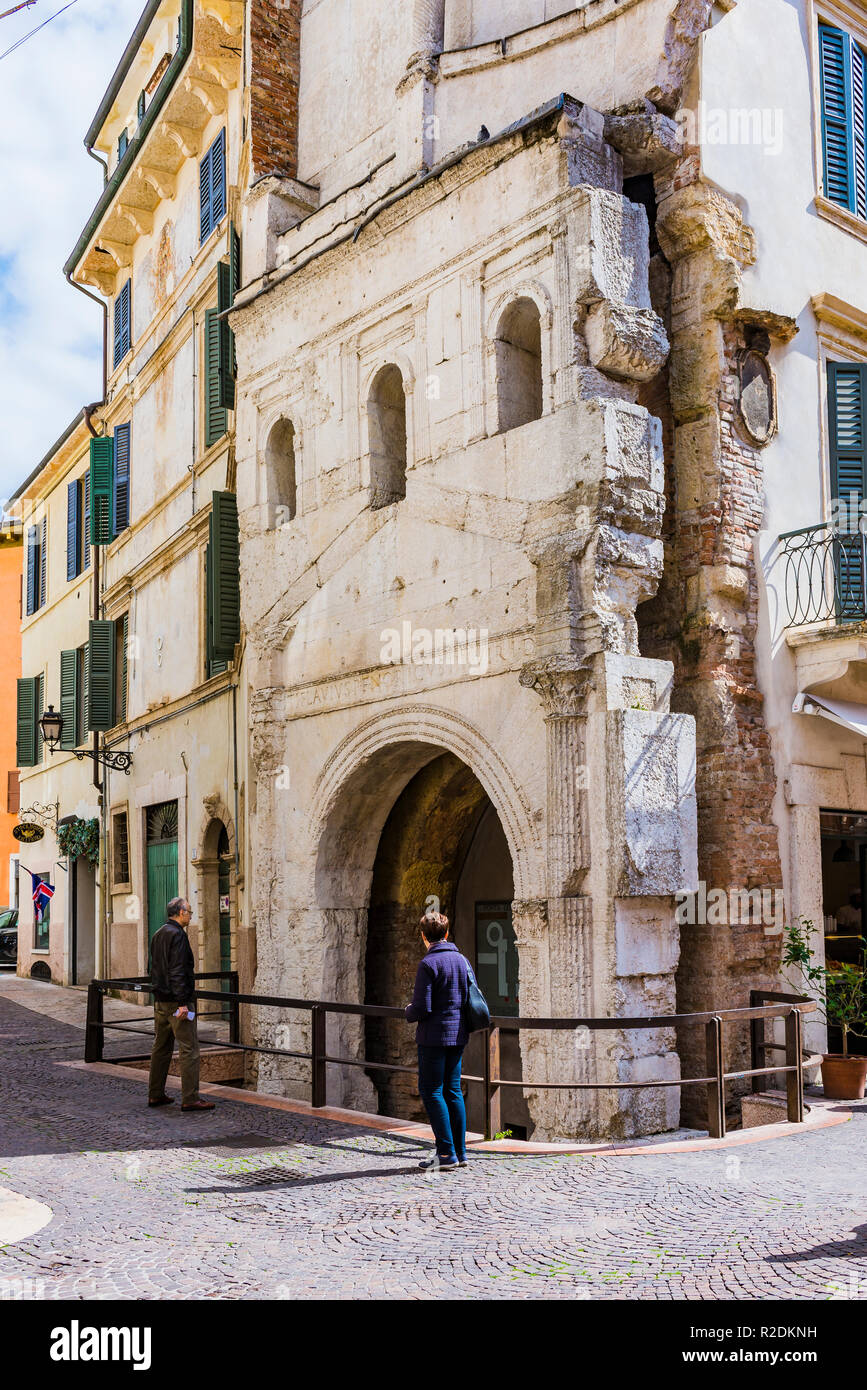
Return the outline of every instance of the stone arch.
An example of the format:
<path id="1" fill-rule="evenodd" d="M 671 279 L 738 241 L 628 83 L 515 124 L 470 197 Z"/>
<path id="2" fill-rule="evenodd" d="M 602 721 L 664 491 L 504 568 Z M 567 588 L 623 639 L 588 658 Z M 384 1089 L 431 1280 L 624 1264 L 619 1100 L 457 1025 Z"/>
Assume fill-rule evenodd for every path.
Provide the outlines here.
<path id="1" fill-rule="evenodd" d="M 268 431 L 265 449 L 266 482 L 269 525 L 277 527 L 295 519 L 298 511 L 298 499 L 299 485 L 296 448 L 297 432 L 293 420 L 282 413 Z"/>
<path id="2" fill-rule="evenodd" d="M 230 968 L 237 969 L 237 903 L 236 836 L 234 822 L 226 806 L 217 796 L 205 798 L 198 840 L 198 852 L 192 863 L 197 875 L 197 920 L 189 930 L 199 971 L 209 972 L 221 970 L 221 917 L 228 916 L 229 950 Z M 229 903 L 228 915 L 220 912 L 221 878 L 228 889 Z"/>
<path id="3" fill-rule="evenodd" d="M 406 494 L 406 477 L 409 458 L 409 434 L 407 412 L 408 385 L 397 363 L 389 362 L 380 367 L 373 378 L 366 396 L 366 404 L 370 482 L 370 505 L 372 509 L 378 509 L 403 499 Z"/>
<path id="4" fill-rule="evenodd" d="M 367 720 L 336 747 L 322 769 L 309 805 L 309 839 L 300 860 L 290 917 L 304 933 L 306 962 L 293 981 L 293 989 L 309 997 L 364 1003 L 368 916 L 375 861 L 385 824 L 401 793 L 419 772 L 444 754 L 451 754 L 469 769 L 496 811 L 511 858 L 515 898 L 544 897 L 545 865 L 539 830 L 524 796 L 508 766 L 479 730 L 461 716 L 431 706 L 418 704 Z M 359 1068 L 341 1068 L 329 1067 L 328 1103 L 354 1105 L 367 1110 L 376 1108 L 375 1088 Z M 328 1018 L 328 1051 L 353 1058 L 364 1054 L 364 1022 L 358 1017 L 333 1015 Z"/>
<path id="5" fill-rule="evenodd" d="M 490 400 L 494 418 L 489 421 L 489 433 L 504 432 L 537 419 L 551 410 L 553 403 L 551 341 L 553 311 L 547 291 L 538 282 L 530 281 L 516 286 L 499 298 L 489 316 L 485 340 L 491 389 Z"/>

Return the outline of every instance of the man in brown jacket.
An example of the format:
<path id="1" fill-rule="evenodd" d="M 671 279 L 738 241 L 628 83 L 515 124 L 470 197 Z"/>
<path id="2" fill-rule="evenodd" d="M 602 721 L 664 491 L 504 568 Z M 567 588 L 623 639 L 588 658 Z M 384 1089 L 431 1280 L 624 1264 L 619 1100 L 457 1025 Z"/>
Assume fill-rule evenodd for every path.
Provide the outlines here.
<path id="1" fill-rule="evenodd" d="M 195 1019 L 195 992 L 194 959 L 186 932 L 193 914 L 187 899 L 178 897 L 171 900 L 166 907 L 167 919 L 151 940 L 151 981 L 154 1000 L 154 1041 L 150 1063 L 148 1104 L 152 1107 L 173 1103 L 165 1091 L 165 1084 L 172 1058 L 175 1039 L 178 1043 L 182 1088 L 182 1111 L 206 1111 L 215 1108 L 213 1103 L 202 1100 L 199 1094 L 199 1049 Z"/>

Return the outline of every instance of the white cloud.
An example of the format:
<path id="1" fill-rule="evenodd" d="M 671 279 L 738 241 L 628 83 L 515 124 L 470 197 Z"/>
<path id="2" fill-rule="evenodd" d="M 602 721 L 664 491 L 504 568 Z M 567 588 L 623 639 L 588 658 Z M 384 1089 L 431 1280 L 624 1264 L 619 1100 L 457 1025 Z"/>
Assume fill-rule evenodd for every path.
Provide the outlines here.
<path id="1" fill-rule="evenodd" d="M 102 316 L 97 306 L 66 284 L 61 270 L 102 189 L 102 171 L 84 150 L 83 138 L 142 9 L 143 0 L 77 0 L 76 4 L 0 62 L 0 168 L 3 203 L 0 224 L 0 498 L 9 496 L 34 468 L 82 406 L 101 397 Z M 39 0 L 36 5 L 0 22 L 0 53 L 59 8 L 63 0 Z"/>

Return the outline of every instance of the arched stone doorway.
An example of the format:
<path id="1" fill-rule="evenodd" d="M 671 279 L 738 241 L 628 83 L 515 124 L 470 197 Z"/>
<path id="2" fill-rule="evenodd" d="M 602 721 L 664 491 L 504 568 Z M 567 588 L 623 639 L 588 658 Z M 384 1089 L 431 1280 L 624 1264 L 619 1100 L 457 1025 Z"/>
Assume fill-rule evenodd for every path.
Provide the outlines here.
<path id="1" fill-rule="evenodd" d="M 205 973 L 231 969 L 234 963 L 232 898 L 233 856 L 228 827 L 221 818 L 214 817 L 208 823 L 203 836 L 201 854 L 194 862 L 200 876 L 200 921 L 198 925 L 197 969 Z"/>
<path id="2" fill-rule="evenodd" d="M 452 753 L 440 753 L 413 777 L 395 801 L 382 830 L 373 868 L 365 956 L 365 1002 L 399 1007 L 410 999 L 416 970 L 423 949 L 417 923 L 429 899 L 436 898 L 452 924 L 452 939 L 475 969 L 494 1013 L 518 1013 L 518 954 L 512 922 L 513 876 L 511 856 L 499 818 L 481 783 L 468 766 Z M 365 1054 L 369 1059 L 414 1067 L 416 1059 L 414 1027 L 399 1020 L 368 1018 L 365 1024 Z M 424 1119 L 414 1076 L 406 1073 L 370 1070 L 381 1114 Z M 526 1135 L 530 1125 L 526 1102 L 518 1088 L 504 1088 L 503 1124 Z M 503 1075 L 516 1080 L 521 1076 L 517 1031 L 503 1033 Z M 468 1097 L 470 1129 L 483 1129 L 484 1116 L 480 1086 L 471 1083 L 465 1090 Z M 465 1057 L 464 1071 L 479 1076 L 483 1066 L 483 1038 L 472 1038 Z"/>

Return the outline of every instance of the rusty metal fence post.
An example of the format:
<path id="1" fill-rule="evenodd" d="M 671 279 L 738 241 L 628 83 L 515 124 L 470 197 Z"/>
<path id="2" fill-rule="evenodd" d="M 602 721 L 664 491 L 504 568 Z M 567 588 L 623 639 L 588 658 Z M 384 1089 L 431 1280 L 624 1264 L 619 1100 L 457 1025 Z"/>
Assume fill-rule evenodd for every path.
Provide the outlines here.
<path id="1" fill-rule="evenodd" d="M 750 1069 L 755 1071 L 764 1065 L 765 1019 L 751 1019 L 750 1024 Z M 763 1083 L 766 1083 L 766 1078 L 754 1075 L 751 1079 L 751 1090 L 753 1094 L 761 1092 Z M 763 997 L 761 991 L 751 990 L 749 995 L 751 1008 L 758 1007 L 763 1003 Z"/>
<path id="2" fill-rule="evenodd" d="M 712 1079 L 707 1085 L 708 1133 L 711 1138 L 722 1138 L 726 1134 L 722 1022 L 721 1017 L 717 1016 L 706 1022 L 706 1044 L 707 1070 Z"/>
<path id="3" fill-rule="evenodd" d="M 312 1107 L 319 1108 L 326 1106 L 326 1010 L 320 1005 L 313 1005 L 311 1012 Z"/>
<path id="4" fill-rule="evenodd" d="M 786 1066 L 796 1068 L 786 1072 L 787 1106 L 787 1118 L 789 1122 L 803 1123 L 804 1119 L 802 1018 L 799 1009 L 793 1008 L 785 1019 Z"/>
<path id="5" fill-rule="evenodd" d="M 498 1027 L 492 1027 L 486 1030 L 484 1061 L 485 1131 L 485 1140 L 491 1140 L 501 1129 L 500 1047 L 500 1031 Z"/>
<path id="6" fill-rule="evenodd" d="M 104 1053 L 103 1002 L 103 994 L 98 981 L 91 981 L 88 986 L 87 1000 L 85 1048 L 85 1063 L 102 1062 Z"/>

